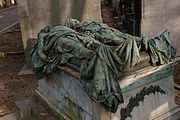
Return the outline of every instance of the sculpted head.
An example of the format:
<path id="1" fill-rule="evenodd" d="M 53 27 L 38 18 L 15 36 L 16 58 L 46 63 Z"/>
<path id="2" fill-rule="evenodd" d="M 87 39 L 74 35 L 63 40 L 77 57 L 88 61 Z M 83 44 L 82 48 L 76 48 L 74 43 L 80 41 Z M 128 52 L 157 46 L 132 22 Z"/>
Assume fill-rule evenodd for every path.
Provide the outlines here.
<path id="1" fill-rule="evenodd" d="M 74 19 L 68 19 L 67 21 L 66 19 L 65 26 L 73 29 L 77 26 L 79 26 L 80 22 L 78 20 Z"/>

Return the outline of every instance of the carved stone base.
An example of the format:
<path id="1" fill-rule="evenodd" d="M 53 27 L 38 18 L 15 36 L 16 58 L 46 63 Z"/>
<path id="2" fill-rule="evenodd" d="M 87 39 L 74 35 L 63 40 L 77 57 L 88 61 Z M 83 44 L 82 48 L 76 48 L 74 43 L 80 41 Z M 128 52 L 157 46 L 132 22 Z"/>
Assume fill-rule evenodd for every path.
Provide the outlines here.
<path id="1" fill-rule="evenodd" d="M 120 79 L 119 83 L 120 83 L 122 89 L 125 102 L 120 105 L 116 113 L 111 113 L 106 111 L 102 105 L 93 102 L 88 96 L 84 90 L 83 86 L 78 78 L 77 74 L 69 74 L 65 69 L 61 69 L 46 76 L 46 78 L 39 80 L 39 86 L 36 91 L 37 95 L 41 97 L 50 108 L 57 113 L 67 120 L 71 119 L 76 120 L 151 120 L 153 119 L 158 120 L 162 120 L 166 118 L 171 118 L 171 120 L 176 120 L 173 116 L 174 113 L 178 113 L 180 110 L 177 106 L 174 101 L 174 83 L 172 75 L 173 71 L 172 63 L 167 65 L 165 65 L 158 67 L 151 67 L 140 70 L 135 72 L 129 76 Z"/>

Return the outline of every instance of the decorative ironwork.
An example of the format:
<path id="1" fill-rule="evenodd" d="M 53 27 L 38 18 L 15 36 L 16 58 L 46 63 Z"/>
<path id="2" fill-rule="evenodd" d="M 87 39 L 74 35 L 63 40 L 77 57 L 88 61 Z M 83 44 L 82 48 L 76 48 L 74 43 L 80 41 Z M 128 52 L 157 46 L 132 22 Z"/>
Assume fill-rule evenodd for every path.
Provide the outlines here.
<path id="1" fill-rule="evenodd" d="M 128 117 L 132 117 L 131 113 L 134 107 L 139 106 L 139 103 L 144 101 L 145 96 L 148 95 L 153 94 L 151 93 L 156 94 L 154 93 L 158 92 L 162 94 L 166 94 L 164 90 L 160 88 L 160 87 L 159 85 L 155 86 L 152 86 L 152 85 L 148 88 L 144 87 L 141 91 L 134 96 L 129 99 L 129 103 L 128 104 L 125 108 L 121 108 L 121 120 L 124 120 Z"/>

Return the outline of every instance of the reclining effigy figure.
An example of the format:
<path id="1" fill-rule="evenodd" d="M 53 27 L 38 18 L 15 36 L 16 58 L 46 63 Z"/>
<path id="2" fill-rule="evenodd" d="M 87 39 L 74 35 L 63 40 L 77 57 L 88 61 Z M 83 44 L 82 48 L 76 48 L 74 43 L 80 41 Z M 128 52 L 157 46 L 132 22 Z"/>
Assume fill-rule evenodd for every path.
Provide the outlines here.
<path id="1" fill-rule="evenodd" d="M 131 67 L 132 67 L 137 64 L 140 60 L 140 56 L 139 52 L 138 47 L 140 48 L 141 47 L 141 43 L 140 42 L 144 40 L 141 40 L 146 38 L 144 37 L 142 38 L 134 36 L 128 35 L 130 34 L 123 33 L 117 30 L 107 26 L 108 25 L 104 24 L 94 21 L 88 20 L 84 21 L 81 23 L 78 21 L 74 19 L 70 19 L 66 21 L 65 26 L 69 27 L 77 31 L 78 32 L 85 34 L 92 37 L 97 40 L 111 47 L 116 54 L 120 57 L 122 64 L 123 65 L 121 65 L 123 69 L 128 69 Z"/>
<path id="2" fill-rule="evenodd" d="M 111 28 L 104 24 L 94 21 L 87 20 L 81 23 L 74 19 L 70 19 L 65 22 L 65 26 L 57 26 L 52 28 L 48 26 L 41 30 L 42 31 L 38 34 L 38 38 L 34 41 L 34 45 L 31 53 L 32 57 L 32 63 L 34 71 L 38 78 L 43 78 L 45 73 L 49 73 L 58 66 L 63 66 L 69 63 L 72 58 L 79 59 L 83 62 L 80 66 L 80 77 L 85 90 L 87 93 L 94 101 L 99 102 L 104 104 L 108 111 L 116 112 L 119 104 L 123 102 L 123 98 L 120 86 L 118 83 L 119 76 L 123 75 L 123 72 L 139 63 L 140 59 L 140 51 L 146 51 L 150 56 L 150 62 L 154 65 L 159 65 L 167 63 L 175 60 L 175 56 L 176 52 L 175 47 L 171 45 L 168 31 L 163 32 L 161 35 L 153 39 L 148 40 L 147 36 L 139 37 L 133 36 L 119 31 L 115 29 Z"/>
<path id="3" fill-rule="evenodd" d="M 158 36 L 153 39 L 148 39 L 147 35 L 142 35 L 142 37 L 133 36 L 126 33 L 123 33 L 113 28 L 109 27 L 105 24 L 94 21 L 89 20 L 83 21 L 81 24 L 78 20 L 72 19 L 70 19 L 65 22 L 65 26 L 66 26 L 75 30 L 78 32 L 88 35 L 101 42 L 107 45 L 114 46 L 114 50 L 113 51 L 120 57 L 121 61 L 123 61 L 125 65 L 124 67 L 132 67 L 138 63 L 140 59 L 139 51 L 146 51 L 150 54 L 151 60 L 150 62 L 154 65 L 159 65 L 167 63 L 175 59 L 176 49 L 171 43 L 170 40 L 170 36 L 168 30 L 165 30 L 162 34 Z M 124 53 L 126 53 L 125 55 L 124 57 Z"/>

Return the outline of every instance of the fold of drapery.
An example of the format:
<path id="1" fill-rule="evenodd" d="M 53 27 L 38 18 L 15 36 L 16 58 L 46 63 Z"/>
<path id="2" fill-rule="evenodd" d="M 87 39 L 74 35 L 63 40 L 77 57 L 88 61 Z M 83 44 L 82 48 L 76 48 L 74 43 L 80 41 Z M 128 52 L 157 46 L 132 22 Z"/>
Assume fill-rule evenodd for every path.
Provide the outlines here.
<path id="1" fill-rule="evenodd" d="M 148 40 L 147 43 L 148 47 L 147 48 L 147 52 L 149 53 L 150 57 L 150 61 L 153 65 L 157 65 L 168 64 L 166 63 L 171 62 L 175 60 L 176 58 L 176 47 L 173 45 L 172 44 L 170 38 L 170 34 L 168 30 L 165 30 L 163 33 L 153 39 Z"/>
<path id="2" fill-rule="evenodd" d="M 92 99 L 97 102 L 103 103 L 107 110 L 114 113 L 117 109 L 119 104 L 123 103 L 124 102 L 123 97 L 119 83 L 118 84 L 118 80 L 120 73 L 120 67 L 122 63 L 119 61 L 121 61 L 117 55 L 115 55 L 113 51 L 107 46 L 102 44 L 96 50 L 91 60 L 85 60 L 81 66 L 80 73 L 81 79 L 86 81 L 84 82 L 83 82 L 85 90 Z"/>

